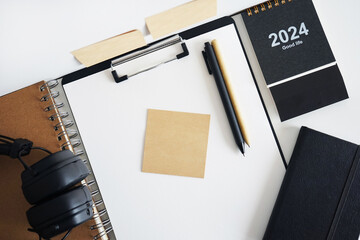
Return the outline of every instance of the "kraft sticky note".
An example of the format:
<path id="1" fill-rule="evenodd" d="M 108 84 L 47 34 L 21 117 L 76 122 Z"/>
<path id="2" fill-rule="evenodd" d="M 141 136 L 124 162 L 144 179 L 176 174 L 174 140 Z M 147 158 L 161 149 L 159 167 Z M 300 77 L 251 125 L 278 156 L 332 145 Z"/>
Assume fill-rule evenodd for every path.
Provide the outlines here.
<path id="1" fill-rule="evenodd" d="M 150 109 L 148 111 L 143 161 L 142 168 L 143 172 L 155 173 L 204 178 L 209 129 L 210 119 L 210 115 L 206 114 L 202 114 L 179 112 Z"/>
<path id="2" fill-rule="evenodd" d="M 145 19 L 147 27 L 153 38 L 156 39 L 180 30 L 184 28 L 192 25 L 202 21 L 208 18 L 215 16 L 217 12 L 217 0 L 194 0 L 181 5 L 149 17 Z"/>
<path id="3" fill-rule="evenodd" d="M 90 45 L 79 49 L 72 52 L 73 56 L 81 63 L 88 67 L 117 56 L 146 45 L 146 43 L 143 34 L 138 30 L 134 30 L 127 32 L 96 43 Z"/>

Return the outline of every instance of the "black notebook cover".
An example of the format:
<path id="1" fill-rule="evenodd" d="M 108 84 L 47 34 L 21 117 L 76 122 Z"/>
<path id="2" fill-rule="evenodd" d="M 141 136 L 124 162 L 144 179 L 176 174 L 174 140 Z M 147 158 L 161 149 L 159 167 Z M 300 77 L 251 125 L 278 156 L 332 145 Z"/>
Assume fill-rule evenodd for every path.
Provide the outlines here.
<path id="1" fill-rule="evenodd" d="M 280 0 L 278 1 L 269 1 L 249 9 L 241 14 L 244 22 L 267 86 L 270 88 L 280 116 L 281 122 L 286 120 L 331 104 L 348 98 L 348 96 L 344 82 L 321 24 L 313 4 L 311 0 Z M 316 83 L 316 89 L 313 88 Z"/>
<path id="2" fill-rule="evenodd" d="M 302 127 L 299 134 L 291 159 L 263 239 L 268 240 L 272 239 L 281 240 L 320 240 L 325 239 L 348 240 L 352 239 L 358 240 L 360 232 L 360 169 L 359 165 L 360 153 L 358 145 L 327 135 L 305 127 Z"/>

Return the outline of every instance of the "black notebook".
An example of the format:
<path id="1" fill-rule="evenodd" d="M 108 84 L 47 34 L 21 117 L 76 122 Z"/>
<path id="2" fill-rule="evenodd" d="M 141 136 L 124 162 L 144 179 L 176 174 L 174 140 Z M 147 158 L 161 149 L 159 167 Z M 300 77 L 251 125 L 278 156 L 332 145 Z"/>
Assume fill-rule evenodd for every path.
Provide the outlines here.
<path id="1" fill-rule="evenodd" d="M 355 144 L 330 136 L 302 126 L 299 134 L 292 156 L 263 239 L 267 240 L 274 239 L 279 240 L 284 239 L 298 240 L 296 239 L 316 240 L 329 239 L 343 240 L 358 239 L 360 232 L 360 165 L 359 167 L 360 153 L 359 146 Z"/>
<path id="2" fill-rule="evenodd" d="M 276 0 L 267 2 L 251 8 L 241 14 L 251 43 L 255 53 L 267 86 L 271 91 L 281 119 L 283 121 L 342 100 L 348 98 L 347 92 L 340 72 L 313 4 L 311 0 L 286 0 L 278 1 Z"/>

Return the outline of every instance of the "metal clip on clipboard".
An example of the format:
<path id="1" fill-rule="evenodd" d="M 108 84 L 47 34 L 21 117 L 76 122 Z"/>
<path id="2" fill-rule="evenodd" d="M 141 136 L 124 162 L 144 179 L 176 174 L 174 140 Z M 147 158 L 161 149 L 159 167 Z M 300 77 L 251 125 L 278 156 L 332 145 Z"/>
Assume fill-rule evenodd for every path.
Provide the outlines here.
<path id="1" fill-rule="evenodd" d="M 155 68 L 159 66 L 177 59 L 180 59 L 184 57 L 189 55 L 189 53 L 186 45 L 182 38 L 178 35 L 169 38 L 151 45 L 145 49 L 139 50 L 135 52 L 119 58 L 112 61 L 111 64 L 111 72 L 113 76 L 116 83 L 118 83 L 128 79 L 129 78 L 138 74 Z M 151 66 L 147 67 L 136 72 L 131 74 L 127 74 L 119 76 L 117 72 L 114 67 L 147 55 L 155 52 L 162 49 L 175 45 L 176 44 L 181 44 L 182 52 L 178 54 L 174 57 Z"/>

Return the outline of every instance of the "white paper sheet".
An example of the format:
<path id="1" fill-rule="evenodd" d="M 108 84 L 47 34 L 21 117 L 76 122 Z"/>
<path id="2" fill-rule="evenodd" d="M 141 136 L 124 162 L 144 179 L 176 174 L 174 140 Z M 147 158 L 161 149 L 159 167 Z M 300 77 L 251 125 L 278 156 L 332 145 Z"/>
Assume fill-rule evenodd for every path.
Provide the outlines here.
<path id="1" fill-rule="evenodd" d="M 174 240 L 195 239 L 218 240 L 261 239 L 263 235 L 278 193 L 285 170 L 267 119 L 234 27 L 229 25 L 186 41 L 190 54 L 189 56 L 135 76 L 124 82 L 115 84 L 109 69 L 65 85 L 64 87 L 104 200 L 116 235 L 118 239 L 170 239 Z M 204 179 L 147 173 L 141 172 L 147 111 L 148 108 L 176 111 L 211 114 L 210 129 L 205 174 Z M 201 53 L 205 42 L 216 38 L 219 42 L 226 64 L 231 75 L 241 110 L 246 121 L 252 147 L 246 149 L 244 158 L 235 143 L 213 76 L 209 75 Z"/>

